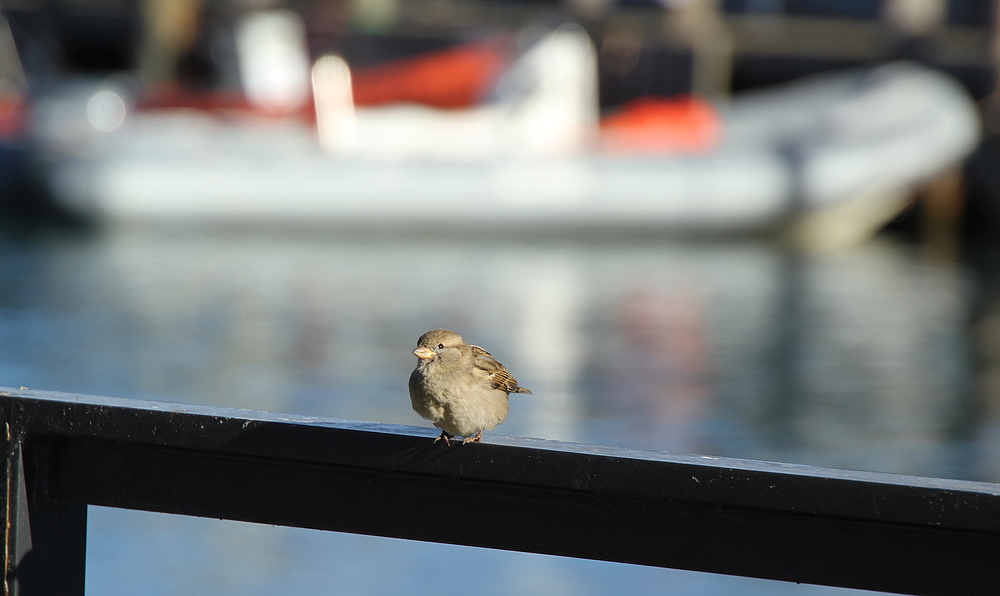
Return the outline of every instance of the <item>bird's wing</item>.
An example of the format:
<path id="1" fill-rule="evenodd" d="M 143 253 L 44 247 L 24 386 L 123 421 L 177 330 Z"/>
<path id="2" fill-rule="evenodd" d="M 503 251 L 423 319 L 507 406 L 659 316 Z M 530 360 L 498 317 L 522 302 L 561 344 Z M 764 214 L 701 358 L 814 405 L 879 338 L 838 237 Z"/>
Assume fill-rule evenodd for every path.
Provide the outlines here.
<path id="1" fill-rule="evenodd" d="M 486 372 L 489 376 L 494 387 L 508 393 L 524 393 L 531 394 L 530 390 L 520 387 L 515 379 L 503 365 L 488 352 L 484 349 L 478 346 L 469 344 L 472 351 L 474 362 L 474 366 Z"/>

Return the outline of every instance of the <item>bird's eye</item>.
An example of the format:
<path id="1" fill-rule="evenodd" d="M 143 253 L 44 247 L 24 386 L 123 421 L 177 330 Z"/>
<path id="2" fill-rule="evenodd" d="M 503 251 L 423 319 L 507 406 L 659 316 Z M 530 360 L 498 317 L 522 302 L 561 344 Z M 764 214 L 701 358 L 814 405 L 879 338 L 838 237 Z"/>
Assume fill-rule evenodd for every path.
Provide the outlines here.
<path id="1" fill-rule="evenodd" d="M 439 343 L 437 347 L 439 349 L 443 349 L 445 347 L 443 343 Z"/>

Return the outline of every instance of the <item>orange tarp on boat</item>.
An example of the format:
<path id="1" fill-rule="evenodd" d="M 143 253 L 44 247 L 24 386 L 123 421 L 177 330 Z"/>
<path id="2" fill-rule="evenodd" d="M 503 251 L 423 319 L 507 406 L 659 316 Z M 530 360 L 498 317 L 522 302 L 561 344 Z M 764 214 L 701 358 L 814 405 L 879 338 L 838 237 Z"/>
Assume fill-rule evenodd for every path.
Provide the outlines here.
<path id="1" fill-rule="evenodd" d="M 668 153 L 701 153 L 709 151 L 717 145 L 722 136 L 722 120 L 716 109 L 709 101 L 696 97 L 669 98 L 646 96 L 623 104 L 619 110 L 603 118 L 600 124 L 602 150 L 616 153 L 640 153 L 645 152 Z"/>

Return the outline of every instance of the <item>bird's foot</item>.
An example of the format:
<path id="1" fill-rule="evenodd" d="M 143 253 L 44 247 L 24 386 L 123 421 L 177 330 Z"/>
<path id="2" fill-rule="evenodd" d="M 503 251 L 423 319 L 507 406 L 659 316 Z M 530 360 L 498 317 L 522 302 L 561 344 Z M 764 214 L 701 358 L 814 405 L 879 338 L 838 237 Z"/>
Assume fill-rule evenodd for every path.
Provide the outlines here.
<path id="1" fill-rule="evenodd" d="M 463 445 L 474 442 L 480 442 L 482 438 L 482 429 L 475 434 L 475 435 L 464 438 L 462 442 Z"/>
<path id="2" fill-rule="evenodd" d="M 444 431 L 442 431 L 441 435 L 435 438 L 436 439 L 432 442 L 436 444 L 439 441 L 444 440 L 447 446 L 451 446 L 450 439 L 455 437 Z"/>

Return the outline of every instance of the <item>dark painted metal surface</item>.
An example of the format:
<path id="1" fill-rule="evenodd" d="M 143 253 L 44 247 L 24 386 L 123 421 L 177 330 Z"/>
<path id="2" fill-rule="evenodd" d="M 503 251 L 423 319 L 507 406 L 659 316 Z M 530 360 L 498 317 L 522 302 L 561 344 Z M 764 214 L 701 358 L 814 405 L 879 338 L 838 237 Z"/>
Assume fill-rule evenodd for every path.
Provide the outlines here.
<path id="1" fill-rule="evenodd" d="M 805 466 L 650 452 L 489 435 L 484 443 L 452 447 L 432 443 L 436 430 L 176 404 L 0 389 L 0 406 L 12 434 L 7 446 L 8 581 L 17 594 L 45 593 L 54 568 L 65 578 L 60 594 L 82 594 L 85 539 L 54 544 L 60 534 L 85 538 L 85 504 L 92 504 L 340 531 L 913 594 L 995 594 L 1000 577 L 1000 485 L 817 468 Z"/>
<path id="2" fill-rule="evenodd" d="M 3 435 L 5 450 L 4 481 L 4 507 L 0 508 L 5 517 L 5 562 L 4 593 L 24 595 L 82 595 L 85 587 L 87 504 L 82 502 L 44 506 L 33 489 L 45 485 L 35 474 L 38 462 L 25 459 L 45 456 L 44 452 L 25 453 L 25 434 L 12 421 L 10 404 L 5 400 L 0 408 L 3 414 Z"/>

